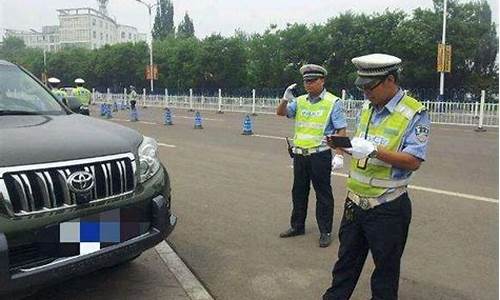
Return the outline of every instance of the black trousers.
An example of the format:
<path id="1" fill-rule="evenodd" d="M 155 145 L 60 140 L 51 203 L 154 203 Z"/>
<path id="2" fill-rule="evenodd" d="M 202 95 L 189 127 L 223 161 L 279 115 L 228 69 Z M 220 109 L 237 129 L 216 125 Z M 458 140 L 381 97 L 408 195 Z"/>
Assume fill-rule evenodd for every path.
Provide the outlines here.
<path id="1" fill-rule="evenodd" d="M 293 208 L 291 218 L 291 225 L 293 228 L 302 229 L 305 227 L 305 221 L 307 213 L 308 202 L 311 180 L 316 193 L 316 218 L 320 233 L 329 233 L 332 231 L 333 213 L 334 203 L 331 185 L 331 165 L 332 155 L 330 150 L 324 151 L 306 156 L 296 154 L 293 161 L 294 169 L 294 180 L 292 192 Z"/>
<path id="2" fill-rule="evenodd" d="M 332 271 L 332 285 L 323 296 L 323 300 L 341 300 L 350 298 L 360 275 L 369 250 L 371 251 L 375 266 L 371 279 L 372 299 L 383 300 L 398 299 L 398 293 L 401 257 L 403 253 L 407 237 L 409 225 L 411 220 L 411 202 L 406 192 L 398 198 L 390 202 L 377 206 L 370 210 L 363 210 L 347 198 L 339 232 L 339 238 L 340 242 L 338 255 L 338 259 Z"/>

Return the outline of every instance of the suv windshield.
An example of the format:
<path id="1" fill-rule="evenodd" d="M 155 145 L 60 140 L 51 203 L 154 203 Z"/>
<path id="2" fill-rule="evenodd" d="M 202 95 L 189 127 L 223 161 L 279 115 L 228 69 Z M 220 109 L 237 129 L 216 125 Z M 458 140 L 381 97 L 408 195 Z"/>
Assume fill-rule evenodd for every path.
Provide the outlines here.
<path id="1" fill-rule="evenodd" d="M 0 63 L 0 115 L 19 114 L 36 114 L 45 115 L 66 114 L 66 112 L 53 96 L 36 81 L 18 67 L 14 65 L 9 65 Z"/>

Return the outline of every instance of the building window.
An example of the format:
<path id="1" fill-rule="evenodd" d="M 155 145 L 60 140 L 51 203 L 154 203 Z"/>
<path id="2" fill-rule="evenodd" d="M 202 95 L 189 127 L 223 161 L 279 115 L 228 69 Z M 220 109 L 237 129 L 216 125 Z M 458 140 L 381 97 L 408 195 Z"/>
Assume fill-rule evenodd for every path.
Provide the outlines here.
<path id="1" fill-rule="evenodd" d="M 131 33 L 130 32 L 128 35 L 129 41 L 132 37 Z"/>
<path id="2" fill-rule="evenodd" d="M 96 36 L 97 38 L 96 31 L 93 31 L 93 37 L 95 40 Z"/>
<path id="3" fill-rule="evenodd" d="M 124 39 L 125 39 L 126 35 L 125 36 L 125 32 L 121 32 L 121 38 Z"/>
<path id="4" fill-rule="evenodd" d="M 103 33 L 100 33 L 100 40 L 103 40 Z"/>
<path id="5" fill-rule="evenodd" d="M 92 19 L 92 25 L 95 26 L 96 24 L 96 19 Z"/>

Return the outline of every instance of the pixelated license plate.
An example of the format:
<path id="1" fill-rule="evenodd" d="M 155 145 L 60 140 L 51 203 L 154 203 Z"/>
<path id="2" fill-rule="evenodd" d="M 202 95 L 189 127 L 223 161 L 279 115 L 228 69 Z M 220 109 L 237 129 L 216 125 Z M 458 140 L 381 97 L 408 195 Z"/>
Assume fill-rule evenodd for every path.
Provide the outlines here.
<path id="1" fill-rule="evenodd" d="M 57 257 L 65 257 L 88 254 L 99 250 L 128 240 L 146 233 L 149 229 L 151 224 L 142 210 L 130 209 L 115 209 L 88 216 L 75 219 L 52 226 L 45 231 L 43 244 L 45 249 L 50 251 L 53 255 L 57 253 Z"/>

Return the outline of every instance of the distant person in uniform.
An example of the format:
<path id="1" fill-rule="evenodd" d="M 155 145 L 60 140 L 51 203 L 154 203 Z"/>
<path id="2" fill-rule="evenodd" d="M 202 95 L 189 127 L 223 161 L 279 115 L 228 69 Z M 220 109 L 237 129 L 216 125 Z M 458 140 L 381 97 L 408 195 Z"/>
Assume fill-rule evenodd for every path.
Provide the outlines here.
<path id="1" fill-rule="evenodd" d="M 334 133 L 345 136 L 347 125 L 342 102 L 339 98 L 329 92 L 324 87 L 327 70 L 318 65 L 310 64 L 301 66 L 300 71 L 307 94 L 295 98 L 292 92 L 296 84 L 290 85 L 286 90 L 280 103 L 277 108 L 277 115 L 295 119 L 294 154 L 293 162 L 294 178 L 292 193 L 293 207 L 291 217 L 290 228 L 280 234 L 281 239 L 304 234 L 311 181 L 316 193 L 316 218 L 320 232 L 319 247 L 328 247 L 331 243 L 331 235 L 333 223 L 333 214 L 334 202 L 331 184 L 331 169 L 340 169 L 343 165 L 343 158 L 342 153 L 339 149 L 333 158 L 330 147 L 326 143 L 325 137 Z"/>
<path id="2" fill-rule="evenodd" d="M 351 59 L 357 70 L 357 78 L 355 84 L 365 95 L 366 100 L 363 105 L 355 135 L 351 142 L 352 148 L 345 151 L 352 154 L 349 177 L 347 181 L 347 196 L 339 232 L 339 244 L 338 259 L 332 271 L 332 286 L 324 293 L 323 300 L 350 299 L 370 250 L 375 267 L 371 277 L 372 299 L 392 300 L 398 297 L 401 258 L 404 250 L 411 218 L 411 204 L 407 191 L 412 172 L 417 170 L 426 158 L 427 147 L 430 131 L 430 121 L 425 106 L 417 100 L 405 94 L 399 85 L 401 59 L 387 54 L 372 54 Z"/>
<path id="3" fill-rule="evenodd" d="M 73 89 L 72 94 L 79 99 L 81 104 L 84 106 L 89 106 L 91 103 L 92 93 L 82 85 L 86 82 L 82 79 L 78 78 L 74 80 L 76 87 Z"/>
<path id="4" fill-rule="evenodd" d="M 135 110 L 136 106 L 137 96 L 138 96 L 136 90 L 135 92 L 135 87 L 131 85 L 129 88 L 130 91 L 128 95 L 128 99 L 130 104 L 131 110 Z"/>
<path id="5" fill-rule="evenodd" d="M 51 88 L 51 92 L 61 101 L 67 97 L 67 92 L 60 88 L 60 84 L 61 82 L 58 78 L 52 77 L 50 78 L 48 78 L 49 87 Z"/>

